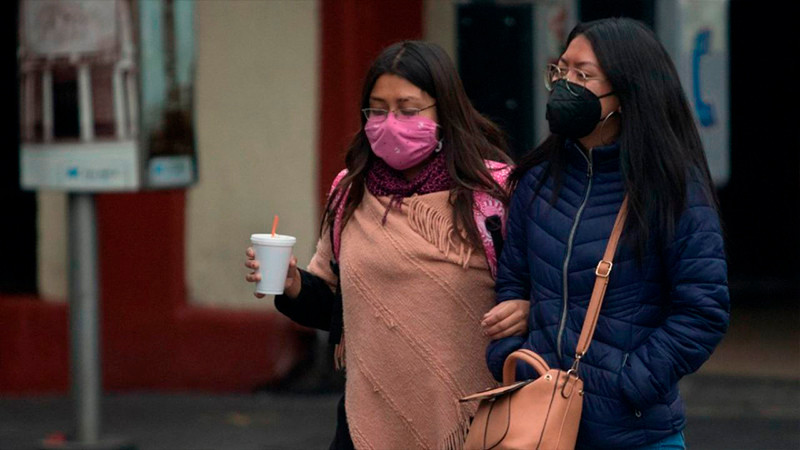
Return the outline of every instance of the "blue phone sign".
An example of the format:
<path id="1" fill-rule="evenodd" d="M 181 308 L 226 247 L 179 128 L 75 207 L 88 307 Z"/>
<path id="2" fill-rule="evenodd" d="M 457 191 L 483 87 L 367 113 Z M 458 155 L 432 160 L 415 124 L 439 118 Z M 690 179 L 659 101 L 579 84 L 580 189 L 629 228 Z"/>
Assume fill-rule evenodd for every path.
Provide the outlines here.
<path id="1" fill-rule="evenodd" d="M 694 41 L 694 47 L 692 51 L 692 92 L 694 101 L 695 111 L 701 125 L 705 127 L 713 126 L 716 122 L 716 114 L 714 105 L 703 100 L 701 93 L 701 58 L 710 52 L 712 31 L 707 28 L 699 30 Z"/>

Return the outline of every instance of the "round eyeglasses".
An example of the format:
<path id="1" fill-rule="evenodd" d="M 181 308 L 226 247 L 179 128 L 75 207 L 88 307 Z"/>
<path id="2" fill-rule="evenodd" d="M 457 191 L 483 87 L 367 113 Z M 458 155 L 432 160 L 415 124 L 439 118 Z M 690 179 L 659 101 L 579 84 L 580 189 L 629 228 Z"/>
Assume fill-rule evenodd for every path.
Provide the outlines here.
<path id="1" fill-rule="evenodd" d="M 563 67 L 553 64 L 548 64 L 546 68 L 545 79 L 545 86 L 548 91 L 552 91 L 557 81 L 562 80 L 569 81 L 566 84 L 567 89 L 574 95 L 580 95 L 585 89 L 586 82 L 592 80 L 602 80 L 602 77 L 593 77 L 588 75 L 580 69 Z M 569 74 L 571 71 L 574 76 L 574 80 L 569 80 Z"/>
<path id="2" fill-rule="evenodd" d="M 371 120 L 379 123 L 385 121 L 390 112 L 394 114 L 395 118 L 400 121 L 408 121 L 419 115 L 420 111 L 421 112 L 437 105 L 435 103 L 423 108 L 400 108 L 392 111 L 376 108 L 365 108 L 361 110 L 367 120 Z"/>

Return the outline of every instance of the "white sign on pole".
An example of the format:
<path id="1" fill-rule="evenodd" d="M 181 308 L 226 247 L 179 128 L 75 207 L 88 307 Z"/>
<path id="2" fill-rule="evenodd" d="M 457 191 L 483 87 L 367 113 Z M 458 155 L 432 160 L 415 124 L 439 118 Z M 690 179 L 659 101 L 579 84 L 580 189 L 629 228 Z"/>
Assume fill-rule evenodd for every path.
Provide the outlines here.
<path id="1" fill-rule="evenodd" d="M 19 79 L 21 130 L 21 186 L 25 189 L 45 189 L 84 192 L 129 191 L 151 188 L 172 188 L 189 186 L 197 180 L 193 114 L 194 50 L 194 2 L 155 0 L 22 0 L 20 11 Z"/>

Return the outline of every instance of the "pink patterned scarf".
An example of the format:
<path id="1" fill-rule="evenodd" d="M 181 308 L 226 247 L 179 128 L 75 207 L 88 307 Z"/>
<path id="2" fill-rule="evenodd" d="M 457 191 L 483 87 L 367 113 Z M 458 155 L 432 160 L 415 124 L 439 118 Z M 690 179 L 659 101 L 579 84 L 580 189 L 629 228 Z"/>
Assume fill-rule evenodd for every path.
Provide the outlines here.
<path id="1" fill-rule="evenodd" d="M 392 206 L 401 207 L 403 198 L 409 197 L 415 194 L 420 195 L 452 189 L 453 182 L 447 170 L 444 152 L 440 152 L 410 181 L 406 179 L 400 171 L 394 169 L 379 158 L 375 158 L 366 177 L 366 187 L 373 196 L 390 196 L 391 200 L 384 214 L 383 220 L 384 224 L 388 213 Z"/>

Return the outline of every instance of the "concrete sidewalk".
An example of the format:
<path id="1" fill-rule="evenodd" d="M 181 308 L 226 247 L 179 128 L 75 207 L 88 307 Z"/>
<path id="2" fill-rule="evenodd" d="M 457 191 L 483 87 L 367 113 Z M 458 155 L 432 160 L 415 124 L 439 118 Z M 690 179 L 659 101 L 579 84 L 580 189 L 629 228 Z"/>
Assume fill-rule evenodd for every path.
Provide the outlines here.
<path id="1" fill-rule="evenodd" d="M 104 400 L 102 429 L 105 436 L 119 436 L 129 438 L 139 450 L 233 450 L 326 449 L 335 427 L 335 407 L 339 396 L 335 394 L 316 395 L 258 394 L 243 396 L 188 395 L 140 394 L 108 395 Z M 686 402 L 689 422 L 685 437 L 691 450 L 741 449 L 795 450 L 800 448 L 800 381 L 743 377 L 703 375 L 698 374 L 683 380 L 681 387 Z M 0 399 L 0 450 L 35 449 L 42 438 L 55 433 L 68 433 L 72 426 L 72 405 L 67 397 Z"/>
<path id="2" fill-rule="evenodd" d="M 687 406 L 688 422 L 686 437 L 689 448 L 695 450 L 739 449 L 800 450 L 800 319 L 796 302 L 787 302 L 783 306 L 738 308 L 733 311 L 730 330 L 711 358 L 698 372 L 681 381 L 681 390 Z M 101 427 L 104 436 L 118 436 L 130 439 L 138 450 L 284 450 L 326 449 L 334 432 L 335 408 L 340 394 L 333 393 L 308 395 L 273 390 L 249 395 L 231 395 L 128 393 L 105 396 L 102 407 L 103 419 Z M 0 450 L 37 449 L 46 436 L 70 433 L 73 428 L 73 406 L 67 396 L 53 397 L 0 398 Z M 294 390 L 313 390 L 314 382 L 303 384 L 301 373 L 293 386 Z M 331 367 L 330 354 L 315 364 Z M 299 367 L 297 372 L 308 373 L 309 367 Z M 334 378 L 326 380 L 328 385 L 338 385 Z"/>
<path id="3" fill-rule="evenodd" d="M 102 429 L 104 437 L 123 437 L 133 442 L 137 450 L 222 450 L 305 449 L 326 448 L 335 428 L 335 407 L 339 397 L 332 394 L 316 396 L 290 396 L 267 394 L 244 396 L 223 396 L 188 394 L 178 395 L 147 394 L 106 395 L 103 402 L 103 418 Z M 25 450 L 37 448 L 39 440 L 45 437 L 70 432 L 74 425 L 72 405 L 68 398 L 0 399 L 0 450 Z"/>

